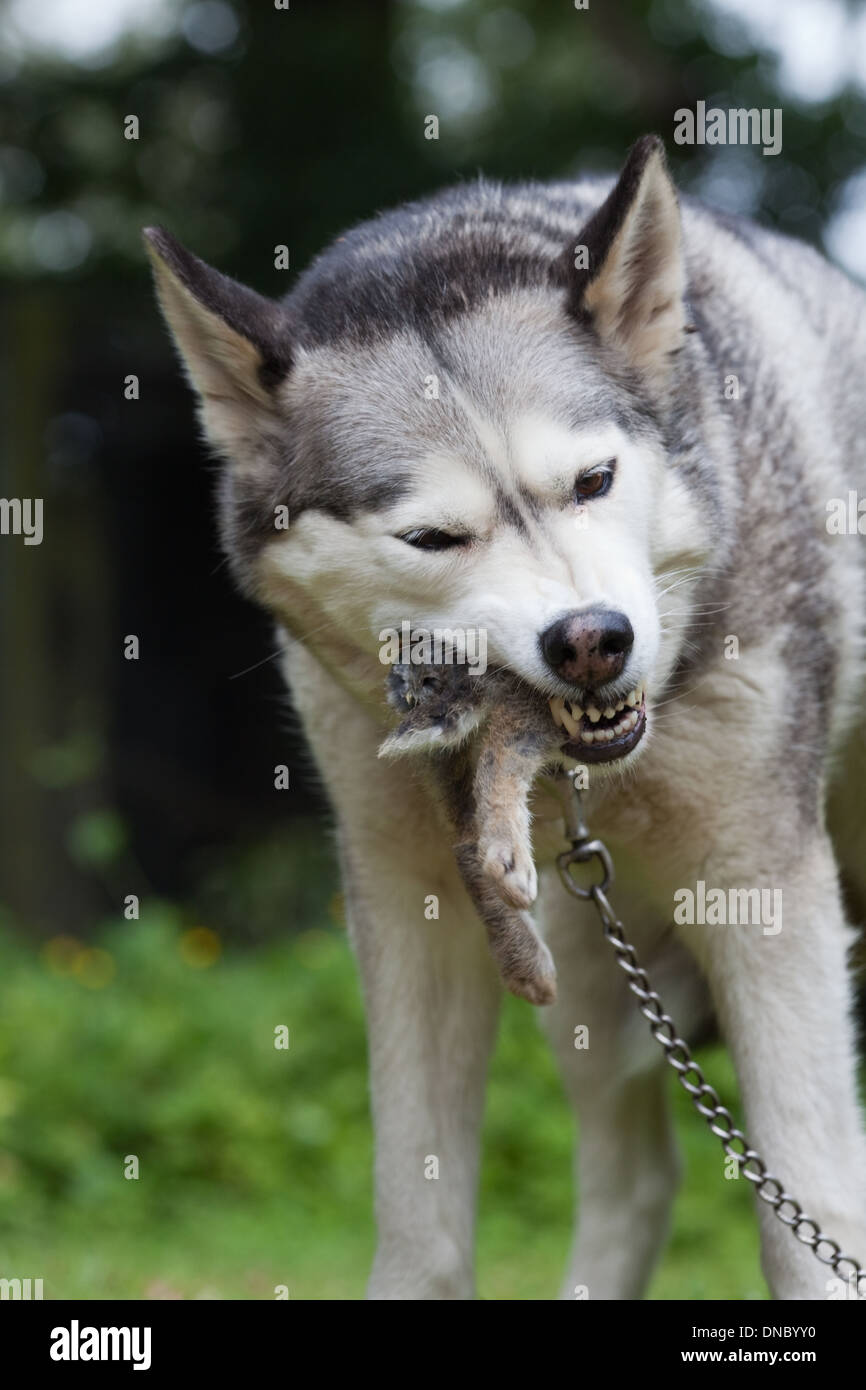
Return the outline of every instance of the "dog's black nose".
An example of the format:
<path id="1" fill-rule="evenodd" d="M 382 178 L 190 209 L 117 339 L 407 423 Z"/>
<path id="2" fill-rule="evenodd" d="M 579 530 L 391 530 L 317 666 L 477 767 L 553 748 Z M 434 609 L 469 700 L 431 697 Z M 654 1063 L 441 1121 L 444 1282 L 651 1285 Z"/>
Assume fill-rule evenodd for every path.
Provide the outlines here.
<path id="1" fill-rule="evenodd" d="M 556 621 L 541 634 L 540 643 L 545 660 L 555 673 L 570 684 L 586 688 L 599 686 L 617 677 L 621 672 L 634 641 L 634 633 L 628 617 L 619 611 L 602 608 L 594 608 L 584 611 L 572 611 Z"/>

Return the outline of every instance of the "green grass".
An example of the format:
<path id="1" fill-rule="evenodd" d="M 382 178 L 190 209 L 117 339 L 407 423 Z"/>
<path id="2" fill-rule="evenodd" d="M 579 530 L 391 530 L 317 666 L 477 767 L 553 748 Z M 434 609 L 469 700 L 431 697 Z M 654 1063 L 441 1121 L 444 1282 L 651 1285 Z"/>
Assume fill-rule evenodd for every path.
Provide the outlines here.
<path id="1" fill-rule="evenodd" d="M 370 1190 L 372 1149 L 367 1107 L 365 1037 L 355 971 L 343 933 L 329 926 L 244 952 L 222 952 L 214 934 L 190 933 L 174 908 L 108 927 L 94 956 L 75 942 L 54 942 L 37 955 L 6 933 L 0 946 L 0 1276 L 43 1278 L 47 1298 L 272 1298 L 275 1285 L 286 1284 L 294 1299 L 362 1298 L 373 1246 Z M 486 1117 L 479 1233 L 479 1291 L 486 1299 L 546 1299 L 558 1288 L 570 1237 L 572 1121 L 546 1044 L 530 1008 L 508 998 L 491 1077 Z M 721 1152 L 671 1078 L 686 1173 L 669 1248 L 650 1292 L 657 1299 L 764 1298 L 750 1194 L 743 1181 L 724 1181 Z M 739 1112 L 731 1068 L 723 1051 L 714 1048 L 700 1057 L 727 1104 Z M 290 1050 L 275 1050 L 273 1029 L 282 1023 L 290 1027 Z M 122 1176 L 127 1155 L 138 1156 L 138 1180 Z"/>

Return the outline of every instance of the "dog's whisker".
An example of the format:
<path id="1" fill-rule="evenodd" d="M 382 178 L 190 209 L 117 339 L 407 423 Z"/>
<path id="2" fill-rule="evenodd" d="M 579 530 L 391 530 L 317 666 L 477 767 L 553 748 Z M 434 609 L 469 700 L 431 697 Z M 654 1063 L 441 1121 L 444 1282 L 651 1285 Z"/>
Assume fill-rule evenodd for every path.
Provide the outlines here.
<path id="1" fill-rule="evenodd" d="M 258 661 L 238 672 L 232 674 L 226 679 L 235 680 L 244 676 L 279 658 L 279 657 L 285 654 L 282 648 L 278 648 Z"/>

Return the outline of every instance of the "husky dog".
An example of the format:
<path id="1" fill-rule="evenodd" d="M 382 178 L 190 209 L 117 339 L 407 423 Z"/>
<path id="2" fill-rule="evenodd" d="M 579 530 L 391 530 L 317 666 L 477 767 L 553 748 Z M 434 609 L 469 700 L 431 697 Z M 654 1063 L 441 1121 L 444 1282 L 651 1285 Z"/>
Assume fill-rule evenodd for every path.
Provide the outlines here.
<path id="1" fill-rule="evenodd" d="M 866 1262 L 866 1147 L 858 1105 L 848 926 L 839 884 L 843 868 L 854 900 L 866 889 L 860 799 L 866 761 L 859 719 L 864 603 L 862 541 L 828 527 L 828 507 L 866 483 L 865 296 L 810 249 L 677 197 L 657 138 L 641 139 L 616 180 L 510 186 L 475 182 L 380 216 L 340 237 L 276 304 L 207 267 L 161 230 L 148 234 L 162 305 L 199 400 L 206 437 L 223 458 L 222 535 L 239 583 L 274 615 L 285 646 L 285 672 L 337 816 L 348 911 L 369 1020 L 379 1240 L 369 1291 L 373 1298 L 471 1298 L 479 1138 L 486 1074 L 503 990 L 451 849 L 452 827 L 436 796 L 432 758 L 377 759 L 394 717 L 384 700 L 380 633 L 404 621 L 425 630 L 483 629 L 492 668 L 509 670 L 548 710 L 558 757 L 588 766 L 587 822 L 614 852 L 616 909 L 684 1037 L 714 1011 L 737 1068 L 748 1136 L 783 1185 L 849 1254 Z M 557 965 L 557 1003 L 540 1011 L 580 1118 L 580 1224 L 562 1292 L 607 1300 L 640 1297 L 664 1240 L 678 1173 L 662 1060 L 591 913 L 564 893 L 551 864 L 563 845 L 559 803 L 540 781 L 533 798 L 539 927 Z M 839 1298 L 839 1280 L 759 1201 L 763 1267 L 777 1299 Z M 753 907 L 767 896 L 783 906 L 770 925 Z M 436 1154 L 448 1181 L 425 1181 L 427 1155 Z"/>

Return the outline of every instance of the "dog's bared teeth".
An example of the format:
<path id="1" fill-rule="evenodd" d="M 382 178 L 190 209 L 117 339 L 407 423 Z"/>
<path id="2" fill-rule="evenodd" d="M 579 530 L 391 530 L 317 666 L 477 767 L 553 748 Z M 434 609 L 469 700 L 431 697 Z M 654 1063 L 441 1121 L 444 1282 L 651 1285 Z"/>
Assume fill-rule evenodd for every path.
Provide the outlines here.
<path id="1" fill-rule="evenodd" d="M 579 728 L 579 722 L 573 718 L 571 714 L 567 708 L 563 708 L 562 715 L 563 724 L 568 733 L 573 737 L 577 735 Z"/>
<path id="2" fill-rule="evenodd" d="M 557 696 L 549 699 L 549 705 L 553 719 L 557 726 L 564 728 L 571 738 L 578 734 L 579 724 L 570 712 L 562 697 Z"/>
<path id="3" fill-rule="evenodd" d="M 637 710 L 632 710 L 614 726 L 614 733 L 618 736 L 623 736 L 628 733 L 636 726 L 639 716 Z"/>
<path id="4" fill-rule="evenodd" d="M 549 706 L 552 716 L 557 727 L 563 727 L 564 700 L 558 696 L 549 698 Z"/>
<path id="5" fill-rule="evenodd" d="M 629 734 L 637 725 L 644 692 L 643 686 L 639 685 L 614 707 L 609 706 L 602 711 L 590 704 L 585 710 L 574 701 L 568 703 L 560 696 L 550 698 L 548 703 L 555 723 L 566 731 L 569 736 L 585 744 L 606 743 Z M 580 721 L 586 718 L 594 725 L 598 724 L 603 715 L 606 720 L 613 720 L 623 710 L 627 711 L 610 727 L 591 729 L 583 728 Z"/>

